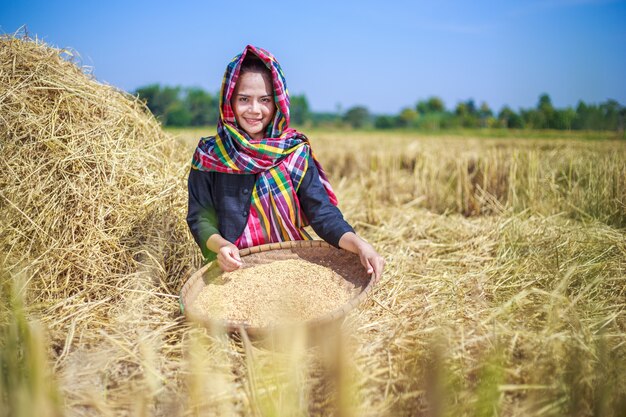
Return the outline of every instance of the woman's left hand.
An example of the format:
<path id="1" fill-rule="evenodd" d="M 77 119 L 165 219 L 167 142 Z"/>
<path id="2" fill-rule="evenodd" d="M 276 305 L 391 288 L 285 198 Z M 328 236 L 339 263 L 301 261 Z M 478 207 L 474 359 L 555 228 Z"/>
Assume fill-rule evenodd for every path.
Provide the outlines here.
<path id="1" fill-rule="evenodd" d="M 379 281 L 384 267 L 385 261 L 383 257 L 378 254 L 375 250 L 368 242 L 362 241 L 362 243 L 359 247 L 358 255 L 359 255 L 361 262 L 366 269 L 368 274 L 374 273 L 376 282 Z"/>
<path id="2" fill-rule="evenodd" d="M 367 242 L 360 238 L 356 234 L 349 232 L 342 236 L 339 242 L 340 247 L 354 253 L 358 254 L 362 265 L 365 267 L 368 274 L 374 274 L 375 278 L 375 283 L 379 281 L 384 268 L 385 261 L 383 257 L 379 255 L 373 247 Z"/>

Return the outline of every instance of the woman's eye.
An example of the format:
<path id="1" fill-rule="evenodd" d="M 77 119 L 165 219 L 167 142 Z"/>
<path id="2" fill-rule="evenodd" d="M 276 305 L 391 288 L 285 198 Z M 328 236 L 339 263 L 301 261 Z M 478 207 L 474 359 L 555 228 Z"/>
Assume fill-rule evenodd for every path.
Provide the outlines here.
<path id="1" fill-rule="evenodd" d="M 241 102 L 245 102 L 247 101 L 247 97 L 240 97 L 239 100 Z"/>

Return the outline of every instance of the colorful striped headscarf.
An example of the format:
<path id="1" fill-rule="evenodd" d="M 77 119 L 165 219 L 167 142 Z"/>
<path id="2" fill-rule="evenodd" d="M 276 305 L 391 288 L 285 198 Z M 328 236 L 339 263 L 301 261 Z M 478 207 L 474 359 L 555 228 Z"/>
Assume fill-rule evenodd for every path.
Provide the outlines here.
<path id="1" fill-rule="evenodd" d="M 309 238 L 302 228 L 308 224 L 301 211 L 296 193 L 306 172 L 310 159 L 316 164 L 322 182 L 332 203 L 337 206 L 337 199 L 321 166 L 312 153 L 308 139 L 301 133 L 289 127 L 289 96 L 284 76 L 279 64 L 271 54 L 263 49 L 248 45 L 241 54 L 237 55 L 227 66 L 220 92 L 220 117 L 217 124 L 217 133 L 215 137 L 201 138 L 193 157 L 192 168 L 204 171 L 214 171 L 233 174 L 259 174 L 252 195 L 250 218 L 244 234 L 253 238 L 242 237 L 239 247 L 285 240 L 297 240 Z M 241 65 L 248 53 L 258 56 L 271 72 L 276 112 L 272 121 L 268 125 L 263 139 L 253 139 L 238 126 L 231 104 L 231 100 L 240 72 Z M 252 223 L 256 223 L 252 228 L 260 230 L 249 230 Z"/>

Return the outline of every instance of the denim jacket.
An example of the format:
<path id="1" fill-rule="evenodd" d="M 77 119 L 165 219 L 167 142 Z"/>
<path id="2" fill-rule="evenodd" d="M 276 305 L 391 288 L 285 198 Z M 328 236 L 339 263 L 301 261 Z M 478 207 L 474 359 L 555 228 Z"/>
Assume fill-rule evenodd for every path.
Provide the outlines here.
<path id="1" fill-rule="evenodd" d="M 196 242 L 200 247 L 206 260 L 215 259 L 215 254 L 206 247 L 206 242 L 211 235 L 218 233 L 227 240 L 234 243 L 243 232 L 247 223 L 251 202 L 251 196 L 256 180 L 256 174 L 232 174 L 202 171 L 191 169 L 188 179 L 188 214 L 186 219 Z M 316 164 L 310 163 L 297 192 L 297 196 L 304 214 L 317 235 L 333 246 L 337 247 L 342 234 L 355 231 L 344 219 L 339 209 L 331 203 L 320 179 Z"/>

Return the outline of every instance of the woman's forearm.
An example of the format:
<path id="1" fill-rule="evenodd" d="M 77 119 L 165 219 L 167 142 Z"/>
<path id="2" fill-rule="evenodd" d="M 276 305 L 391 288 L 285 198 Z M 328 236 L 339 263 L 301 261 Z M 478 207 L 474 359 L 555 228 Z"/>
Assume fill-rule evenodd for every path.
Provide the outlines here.
<path id="1" fill-rule="evenodd" d="M 220 248 L 221 248 L 232 243 L 225 239 L 220 235 L 221 234 L 216 233 L 212 235 L 211 235 L 207 241 L 206 243 L 206 247 L 213 252 L 218 253 L 219 253 Z"/>
<path id="2" fill-rule="evenodd" d="M 359 246 L 360 242 L 363 242 L 355 233 L 351 232 L 345 232 L 341 237 L 338 243 L 340 248 L 341 248 L 354 253 L 359 253 Z"/>

